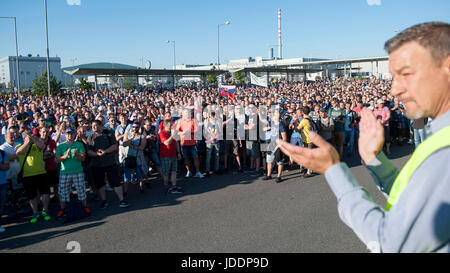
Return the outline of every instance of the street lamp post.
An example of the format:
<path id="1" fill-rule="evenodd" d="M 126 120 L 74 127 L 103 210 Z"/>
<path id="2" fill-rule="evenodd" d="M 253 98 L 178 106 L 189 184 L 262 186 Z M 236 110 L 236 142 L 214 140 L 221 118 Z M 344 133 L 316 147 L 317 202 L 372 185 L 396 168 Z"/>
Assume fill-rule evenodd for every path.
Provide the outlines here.
<path id="1" fill-rule="evenodd" d="M 70 59 L 70 60 L 72 63 L 72 67 L 76 66 L 74 64 L 76 60 L 77 62 L 77 58 L 73 58 L 75 59 Z"/>
<path id="2" fill-rule="evenodd" d="M 218 24 L 218 51 L 217 56 L 218 70 L 220 67 L 220 26 L 227 25 L 231 24 L 230 23 L 230 21 L 226 21 L 226 22 L 222 24 Z"/>
<path id="3" fill-rule="evenodd" d="M 176 56 L 175 41 L 167 40 L 166 43 L 171 43 L 171 42 L 173 43 L 174 59 L 174 65 L 173 70 L 177 70 L 176 69 Z M 175 72 L 173 71 L 173 86 L 175 89 L 175 85 L 176 79 Z"/>
<path id="4" fill-rule="evenodd" d="M 45 20 L 46 32 L 47 50 L 47 73 L 48 91 L 48 97 L 50 97 L 51 96 L 50 91 L 50 75 L 49 58 L 49 50 L 48 33 L 48 28 L 47 11 L 47 0 L 44 0 L 45 10 Z"/>
<path id="5" fill-rule="evenodd" d="M 14 21 L 15 36 L 16 50 L 16 73 L 17 81 L 16 85 L 18 94 L 19 97 L 20 95 L 20 77 L 19 70 L 18 49 L 17 32 L 16 21 L 16 17 L 0 17 L 0 18 L 7 19 L 13 19 Z"/>
<path id="6" fill-rule="evenodd" d="M 166 43 L 171 43 L 172 41 L 173 45 L 174 63 L 174 68 L 172 69 L 176 70 L 176 46 L 175 41 L 167 40 L 166 39 Z"/>

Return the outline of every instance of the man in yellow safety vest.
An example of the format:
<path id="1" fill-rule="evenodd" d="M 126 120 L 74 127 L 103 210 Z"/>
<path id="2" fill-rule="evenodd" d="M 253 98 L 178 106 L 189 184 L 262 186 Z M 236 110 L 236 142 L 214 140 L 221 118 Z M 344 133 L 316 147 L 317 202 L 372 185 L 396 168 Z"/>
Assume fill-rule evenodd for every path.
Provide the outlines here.
<path id="1" fill-rule="evenodd" d="M 301 165 L 324 174 L 327 181 L 338 201 L 338 210 L 341 218 L 369 248 L 375 251 L 384 252 L 450 252 L 450 91 L 450 25 L 446 23 L 432 22 L 413 26 L 405 30 L 386 42 L 385 48 L 389 55 L 389 66 L 393 79 L 391 95 L 398 97 L 403 104 L 409 119 L 432 118 L 432 122 L 427 125 L 427 140 L 418 146 L 402 170 L 398 171 L 382 152 L 384 141 L 383 127 L 370 110 L 364 109 L 361 113 L 359 147 L 360 156 L 380 189 L 388 196 L 385 209 L 373 202 L 368 192 L 360 186 L 346 164 L 340 162 L 339 156 L 335 149 L 317 134 L 311 134 L 311 140 L 319 148 L 313 149 L 302 148 L 278 141 L 281 150 Z"/>

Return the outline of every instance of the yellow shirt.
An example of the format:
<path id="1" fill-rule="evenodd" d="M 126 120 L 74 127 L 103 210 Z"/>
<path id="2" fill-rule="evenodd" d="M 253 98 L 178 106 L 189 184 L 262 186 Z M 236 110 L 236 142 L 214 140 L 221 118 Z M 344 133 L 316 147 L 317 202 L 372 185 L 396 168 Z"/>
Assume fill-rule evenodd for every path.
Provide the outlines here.
<path id="1" fill-rule="evenodd" d="M 306 115 L 304 115 L 303 119 L 300 123 L 299 125 L 304 127 L 303 128 L 301 131 L 301 134 L 303 143 L 305 143 L 307 144 L 312 142 L 310 140 L 308 134 L 311 128 L 311 126 L 310 122 L 306 118 L 310 119 L 310 117 Z"/>
<path id="2" fill-rule="evenodd" d="M 34 176 L 47 173 L 46 172 L 45 166 L 45 162 L 43 158 L 43 150 L 39 149 L 36 144 L 32 144 L 31 149 L 26 160 L 25 165 L 24 163 L 23 163 L 27 152 L 30 148 L 28 147 L 23 154 L 19 155 L 20 165 L 22 168 L 22 164 L 24 164 L 23 177 L 27 177 Z M 17 151 L 17 149 L 22 145 L 20 144 L 16 146 L 15 150 Z"/>

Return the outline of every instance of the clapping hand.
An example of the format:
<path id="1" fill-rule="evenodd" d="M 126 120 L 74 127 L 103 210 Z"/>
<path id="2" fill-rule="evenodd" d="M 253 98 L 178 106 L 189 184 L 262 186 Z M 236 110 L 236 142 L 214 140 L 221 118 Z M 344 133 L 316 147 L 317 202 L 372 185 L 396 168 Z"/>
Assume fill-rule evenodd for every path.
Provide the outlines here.
<path id="1" fill-rule="evenodd" d="M 332 166 L 340 162 L 339 155 L 334 147 L 326 141 L 319 135 L 310 130 L 309 135 L 310 140 L 318 147 L 314 149 L 305 148 L 298 146 L 293 145 L 281 140 L 277 140 L 278 147 L 280 148 L 282 152 L 291 158 L 300 165 L 317 172 L 323 174 Z"/>
<path id="2" fill-rule="evenodd" d="M 68 148 L 64 156 L 65 160 L 66 159 L 69 157 L 71 150 L 72 149 Z"/>
<path id="3" fill-rule="evenodd" d="M 376 119 L 375 115 L 370 109 L 364 108 L 361 112 L 361 120 L 359 126 L 360 130 L 360 134 L 358 142 L 359 152 L 361 157 L 363 161 L 367 164 L 378 155 L 378 154 L 382 149 L 384 145 L 384 129 L 380 121 Z"/>

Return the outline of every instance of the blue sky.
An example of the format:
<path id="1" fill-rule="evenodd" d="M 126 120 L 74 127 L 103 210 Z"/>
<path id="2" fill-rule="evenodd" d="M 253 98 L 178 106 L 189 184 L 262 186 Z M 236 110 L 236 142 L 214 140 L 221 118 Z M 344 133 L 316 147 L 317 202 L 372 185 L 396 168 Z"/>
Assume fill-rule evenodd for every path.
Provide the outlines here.
<path id="1" fill-rule="evenodd" d="M 384 42 L 395 34 L 394 30 L 401 30 L 415 24 L 430 21 L 450 22 L 450 0 L 342 0 L 242 1 L 193 0 L 189 1 L 105 0 L 48 0 L 48 12 L 50 55 L 61 57 L 62 67 L 73 65 L 71 59 L 76 59 L 75 64 L 98 62 L 114 62 L 141 66 L 141 58 L 151 60 L 153 68 L 171 68 L 173 64 L 173 47 L 164 41 L 176 40 L 177 64 L 207 64 L 217 62 L 217 25 L 229 20 L 232 24 L 220 28 L 221 41 L 220 46 L 221 64 L 233 59 L 261 56 L 268 57 L 268 45 L 277 45 L 277 8 L 282 9 L 283 58 L 307 57 L 350 58 L 386 55 L 383 48 Z M 44 0 L 0 0 L 1 7 L 0 16 L 17 16 L 19 54 L 46 55 Z M 14 29 L 12 20 L 0 19 L 0 57 L 15 55 Z"/>

